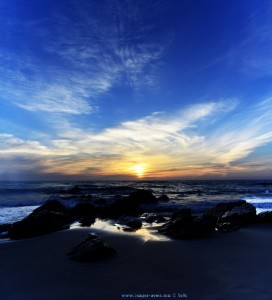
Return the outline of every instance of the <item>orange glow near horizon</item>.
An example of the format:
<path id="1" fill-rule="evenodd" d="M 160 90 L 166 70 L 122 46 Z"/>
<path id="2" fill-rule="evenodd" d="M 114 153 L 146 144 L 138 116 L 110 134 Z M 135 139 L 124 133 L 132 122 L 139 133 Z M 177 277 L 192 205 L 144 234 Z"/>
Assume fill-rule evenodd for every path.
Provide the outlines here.
<path id="1" fill-rule="evenodd" d="M 146 164 L 142 163 L 138 164 L 137 164 L 130 168 L 130 169 L 134 174 L 136 176 L 139 178 L 143 178 L 145 176 L 146 170 Z"/>

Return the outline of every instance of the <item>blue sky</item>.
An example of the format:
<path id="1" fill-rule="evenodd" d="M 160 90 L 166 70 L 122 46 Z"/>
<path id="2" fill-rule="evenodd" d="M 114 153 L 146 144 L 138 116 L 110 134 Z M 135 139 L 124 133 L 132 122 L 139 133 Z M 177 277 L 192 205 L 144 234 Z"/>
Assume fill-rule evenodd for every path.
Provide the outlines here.
<path id="1" fill-rule="evenodd" d="M 12 0 L 0 2 L 0 157 L 0 180 L 109 179 L 225 179 L 272 178 L 272 6 L 271 1 L 243 0 L 182 0 L 57 0 Z"/>

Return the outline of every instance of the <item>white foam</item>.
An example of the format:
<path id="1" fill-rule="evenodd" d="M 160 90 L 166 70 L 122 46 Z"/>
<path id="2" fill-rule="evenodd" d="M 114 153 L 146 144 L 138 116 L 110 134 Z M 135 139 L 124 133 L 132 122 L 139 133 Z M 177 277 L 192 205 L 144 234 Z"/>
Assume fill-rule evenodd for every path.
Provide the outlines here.
<path id="1" fill-rule="evenodd" d="M 0 210 L 0 224 L 8 224 L 13 223 L 19 221 L 24 218 L 31 213 L 34 209 L 38 207 L 39 206 L 25 206 L 21 207 L 1 207 Z"/>

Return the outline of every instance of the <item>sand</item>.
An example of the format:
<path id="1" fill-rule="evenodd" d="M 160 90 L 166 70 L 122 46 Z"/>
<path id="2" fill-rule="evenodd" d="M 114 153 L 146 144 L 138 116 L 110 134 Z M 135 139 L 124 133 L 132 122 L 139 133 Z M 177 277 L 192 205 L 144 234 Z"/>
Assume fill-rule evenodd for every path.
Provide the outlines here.
<path id="1" fill-rule="evenodd" d="M 191 299 L 204 300 L 209 299 L 236 300 L 272 300 L 272 262 L 271 258 L 272 248 L 272 226 L 257 225 L 248 228 L 244 228 L 237 232 L 226 234 L 216 232 L 212 238 L 188 241 L 178 241 L 160 240 L 131 233 L 117 233 L 96 229 L 75 229 L 58 232 L 30 239 L 0 243 L 0 299 L 36 300 L 89 299 L 99 300 L 104 299 L 163 299 Z M 94 231 L 109 244 L 117 250 L 117 254 L 109 260 L 92 263 L 81 263 L 70 260 L 66 254 L 71 248 L 84 239 L 89 233 Z"/>

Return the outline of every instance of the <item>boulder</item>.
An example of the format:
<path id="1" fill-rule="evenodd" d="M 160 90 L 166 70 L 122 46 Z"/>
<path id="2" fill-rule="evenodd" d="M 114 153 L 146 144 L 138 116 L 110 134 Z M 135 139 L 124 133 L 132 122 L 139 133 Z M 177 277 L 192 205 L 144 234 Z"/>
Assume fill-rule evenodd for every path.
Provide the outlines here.
<path id="1" fill-rule="evenodd" d="M 129 201 L 130 200 L 131 202 L 131 200 L 136 202 L 140 204 L 145 204 L 154 203 L 158 202 L 158 200 L 150 191 L 146 190 L 138 190 L 134 192 L 127 197 Z"/>
<path id="2" fill-rule="evenodd" d="M 225 233 L 237 231 L 241 228 L 239 226 L 230 222 L 225 222 L 223 223 L 217 223 L 215 228 L 216 228 L 217 231 Z"/>
<path id="3" fill-rule="evenodd" d="M 0 239 L 8 238 L 8 232 L 11 227 L 11 224 L 0 224 Z"/>
<path id="4" fill-rule="evenodd" d="M 269 223 L 272 223 L 272 211 L 264 211 L 266 212 L 262 212 L 257 215 L 257 217 L 256 221 L 259 223 L 265 223 L 263 224 L 267 223 L 265 224 Z"/>
<path id="5" fill-rule="evenodd" d="M 8 236 L 12 239 L 20 239 L 32 237 L 52 232 L 69 228 L 69 226 L 71 223 L 71 219 L 67 215 L 60 212 L 48 211 L 39 211 L 41 212 L 33 213 L 22 220 L 13 224 L 12 225 L 8 232 Z"/>
<path id="6" fill-rule="evenodd" d="M 137 216 L 142 215 L 143 211 L 140 205 L 136 200 L 126 197 L 127 198 L 119 199 L 117 200 L 104 210 L 106 212 L 107 216 L 113 218 L 117 218 L 125 215 L 130 216 Z"/>
<path id="7" fill-rule="evenodd" d="M 90 203 L 86 202 L 81 202 L 77 204 L 71 209 L 70 213 L 73 217 L 90 216 L 96 215 L 96 210 L 95 206 Z"/>
<path id="8" fill-rule="evenodd" d="M 232 209 L 224 213 L 219 219 L 219 223 L 230 222 L 240 226 L 248 224 L 253 223 L 256 221 L 256 209 L 253 205 L 248 203 L 245 203 L 238 206 L 233 207 Z"/>
<path id="9" fill-rule="evenodd" d="M 192 213 L 190 208 L 183 208 L 181 209 L 180 209 L 173 213 L 171 217 L 171 220 L 174 220 L 178 218 L 190 218 L 192 217 Z"/>
<path id="10" fill-rule="evenodd" d="M 95 205 L 106 205 L 107 203 L 107 201 L 105 199 L 101 198 L 98 199 L 93 202 Z"/>
<path id="11" fill-rule="evenodd" d="M 68 256 L 75 261 L 88 262 L 96 261 L 109 258 L 111 256 L 116 253 L 116 251 L 105 243 L 102 239 L 100 239 L 94 235 L 91 235 L 87 238 L 68 253 Z"/>
<path id="12" fill-rule="evenodd" d="M 238 200 L 240 201 L 233 201 L 229 202 L 221 203 L 216 204 L 215 206 L 205 211 L 204 214 L 205 216 L 212 217 L 216 220 L 223 216 L 226 212 L 232 210 L 234 207 L 239 206 L 240 206 L 246 203 L 246 201 L 242 200 Z"/>
<path id="13" fill-rule="evenodd" d="M 47 211 L 58 212 L 65 213 L 66 211 L 66 209 L 64 205 L 62 204 L 57 200 L 49 200 L 42 205 L 34 210 L 33 209 L 33 213 L 38 213 L 43 211 Z"/>
<path id="14" fill-rule="evenodd" d="M 170 236 L 174 236 L 178 234 L 187 226 L 193 221 L 194 217 L 193 217 L 190 215 L 179 215 L 181 216 L 172 219 L 167 222 L 163 225 L 161 227 L 158 231 L 163 234 L 166 235 Z"/>
<path id="15" fill-rule="evenodd" d="M 166 195 L 165 194 L 161 195 L 158 199 L 158 201 L 166 202 L 169 201 L 169 197 Z"/>
<path id="16" fill-rule="evenodd" d="M 128 231 L 131 232 L 139 230 L 142 226 L 142 222 L 140 218 L 128 216 L 126 216 L 118 219 L 117 224 L 121 226 L 118 227 L 121 227 L 124 231 Z"/>
<path id="17" fill-rule="evenodd" d="M 83 227 L 89 227 L 96 222 L 96 217 L 94 216 L 82 216 L 79 220 L 80 226 Z"/>
<path id="18" fill-rule="evenodd" d="M 191 216 L 191 217 L 186 216 L 184 217 L 179 217 L 172 221 L 170 220 L 167 224 L 163 225 L 159 232 L 176 239 L 193 239 L 202 238 L 207 236 L 213 233 L 215 228 L 213 220 L 207 217 L 201 216 L 203 217 L 195 217 Z"/>

